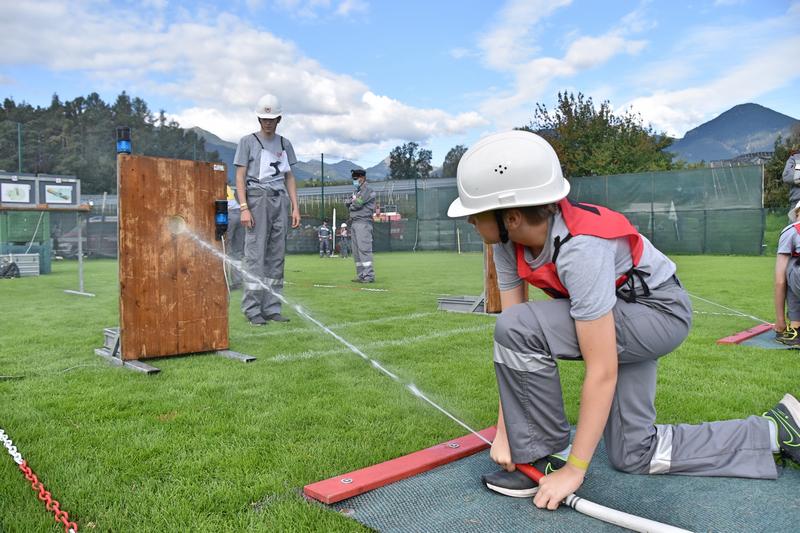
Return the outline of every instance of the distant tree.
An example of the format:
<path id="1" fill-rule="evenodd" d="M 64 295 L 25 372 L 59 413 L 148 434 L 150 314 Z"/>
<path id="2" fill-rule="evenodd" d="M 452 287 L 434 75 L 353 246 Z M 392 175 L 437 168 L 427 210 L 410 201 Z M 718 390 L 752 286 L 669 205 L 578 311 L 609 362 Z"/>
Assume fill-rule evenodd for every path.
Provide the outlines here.
<path id="1" fill-rule="evenodd" d="M 458 164 L 467 149 L 464 145 L 457 145 L 449 150 L 444 160 L 442 170 L 442 177 L 455 177 L 456 175 Z"/>
<path id="2" fill-rule="evenodd" d="M 75 175 L 81 179 L 82 192 L 90 194 L 106 191 L 116 192 L 116 168 L 115 129 L 118 125 L 131 127 L 134 154 L 139 154 L 176 158 L 216 161 L 220 158 L 216 152 L 206 153 L 204 140 L 193 131 L 184 131 L 177 122 L 168 119 L 163 110 L 156 119 L 142 99 L 130 97 L 123 91 L 110 107 L 95 93 L 62 102 L 57 94 L 53 95 L 49 106 L 35 108 L 24 102 L 17 103 L 7 97 L 0 108 L 0 170 L 17 171 L 20 162 L 18 135 L 22 137 L 22 171 L 26 173 L 41 173 Z"/>
<path id="3" fill-rule="evenodd" d="M 642 117 L 629 111 L 619 115 L 613 113 L 607 100 L 596 107 L 591 97 L 564 92 L 558 94 L 558 104 L 552 112 L 543 104 L 537 103 L 533 122 L 519 129 L 535 132 L 547 139 L 558 154 L 565 176 L 603 175 L 658 170 L 668 170 L 674 168 L 673 155 L 665 150 L 673 141 L 663 133 L 656 133 L 650 125 L 644 126 Z"/>
<path id="4" fill-rule="evenodd" d="M 800 125 L 794 125 L 788 138 L 784 139 L 780 136 L 775 140 L 773 155 L 764 167 L 764 207 L 789 210 L 789 197 L 790 185 L 782 182 L 782 174 L 789 156 L 800 149 Z"/>
<path id="5" fill-rule="evenodd" d="M 420 149 L 418 144 L 414 142 L 409 142 L 400 146 L 396 146 L 390 153 L 389 172 L 389 179 L 401 180 L 424 179 L 429 178 L 432 170 L 431 160 L 432 154 L 431 150 Z"/>

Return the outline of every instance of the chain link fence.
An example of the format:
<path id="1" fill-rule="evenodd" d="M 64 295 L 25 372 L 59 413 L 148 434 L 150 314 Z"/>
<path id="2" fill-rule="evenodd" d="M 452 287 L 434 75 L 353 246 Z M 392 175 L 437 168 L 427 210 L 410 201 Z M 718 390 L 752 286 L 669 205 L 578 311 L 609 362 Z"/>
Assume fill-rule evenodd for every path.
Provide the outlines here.
<path id="1" fill-rule="evenodd" d="M 757 255 L 763 253 L 766 221 L 762 205 L 763 183 L 761 166 L 734 167 L 572 178 L 570 199 L 604 205 L 624 213 L 641 232 L 665 253 Z M 483 246 L 481 239 L 465 219 L 451 219 L 446 216 L 447 209 L 457 194 L 455 178 L 412 181 L 386 181 L 369 183 L 378 195 L 373 247 L 376 252 L 423 250 L 480 251 Z M 18 253 L 21 247 L 34 247 L 49 259 L 49 255 L 72 258 L 77 256 L 77 219 L 81 220 L 84 253 L 91 258 L 115 258 L 117 254 L 117 203 L 114 195 L 83 196 L 82 201 L 92 203 L 92 212 L 78 216 L 74 213 L 3 213 L 0 219 L 0 246 Z M 301 227 L 290 231 L 287 238 L 288 253 L 318 253 L 317 229 L 325 218 L 336 232 L 337 242 L 341 224 L 347 221 L 345 200 L 352 192 L 351 185 L 320 188 L 302 188 L 298 190 L 302 219 Z"/>

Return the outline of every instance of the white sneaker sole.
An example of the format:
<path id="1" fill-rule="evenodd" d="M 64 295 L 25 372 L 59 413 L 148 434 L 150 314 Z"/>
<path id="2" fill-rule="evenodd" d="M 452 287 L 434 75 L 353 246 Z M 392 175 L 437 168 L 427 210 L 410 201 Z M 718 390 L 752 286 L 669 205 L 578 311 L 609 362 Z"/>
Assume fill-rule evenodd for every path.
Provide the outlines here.
<path id="1" fill-rule="evenodd" d="M 510 497 L 521 498 L 526 498 L 534 496 L 538 490 L 538 486 L 530 489 L 519 489 L 519 490 L 496 486 L 489 483 L 484 484 L 491 490 L 496 492 Z"/>
<path id="2" fill-rule="evenodd" d="M 780 402 L 787 410 L 792 417 L 796 423 L 800 425 L 800 402 L 792 395 L 787 393 Z"/>

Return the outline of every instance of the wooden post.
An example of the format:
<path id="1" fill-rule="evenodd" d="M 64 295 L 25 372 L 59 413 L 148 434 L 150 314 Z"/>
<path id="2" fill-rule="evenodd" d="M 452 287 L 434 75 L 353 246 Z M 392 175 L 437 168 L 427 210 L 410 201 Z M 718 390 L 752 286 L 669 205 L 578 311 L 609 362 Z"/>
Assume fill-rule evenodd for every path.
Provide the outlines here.
<path id="1" fill-rule="evenodd" d="M 500 313 L 502 310 L 499 290 L 497 280 L 497 275 L 493 259 L 493 249 L 492 245 L 484 244 L 484 257 L 485 261 L 484 268 L 484 286 L 485 304 L 484 308 L 486 313 Z"/>
<path id="2" fill-rule="evenodd" d="M 485 261 L 484 268 L 485 276 L 484 281 L 485 309 L 485 313 L 500 313 L 502 310 L 500 294 L 495 266 L 493 259 L 493 249 L 492 245 L 484 244 L 484 255 Z M 523 282 L 523 297 L 524 301 L 528 301 L 529 297 L 529 287 L 527 282 Z"/>
<path id="3" fill-rule="evenodd" d="M 201 239 L 215 244 L 214 201 L 226 197 L 226 174 L 224 165 L 211 163 L 125 155 L 118 156 L 119 171 L 119 257 L 121 353 L 124 361 L 228 349 L 228 297 L 221 260 L 202 248 L 187 235 L 170 233 L 169 222 L 175 216 L 181 217 L 188 228 Z"/>

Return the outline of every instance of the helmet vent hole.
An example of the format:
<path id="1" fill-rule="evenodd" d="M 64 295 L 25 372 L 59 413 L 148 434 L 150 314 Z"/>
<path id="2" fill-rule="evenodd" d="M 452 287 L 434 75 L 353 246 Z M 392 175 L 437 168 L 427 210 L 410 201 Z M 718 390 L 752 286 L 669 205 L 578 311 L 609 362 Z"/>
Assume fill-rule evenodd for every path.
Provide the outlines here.
<path id="1" fill-rule="evenodd" d="M 496 173 L 500 172 L 498 173 L 502 174 L 507 170 L 507 166 L 503 165 L 498 165 L 494 170 L 495 174 Z"/>

